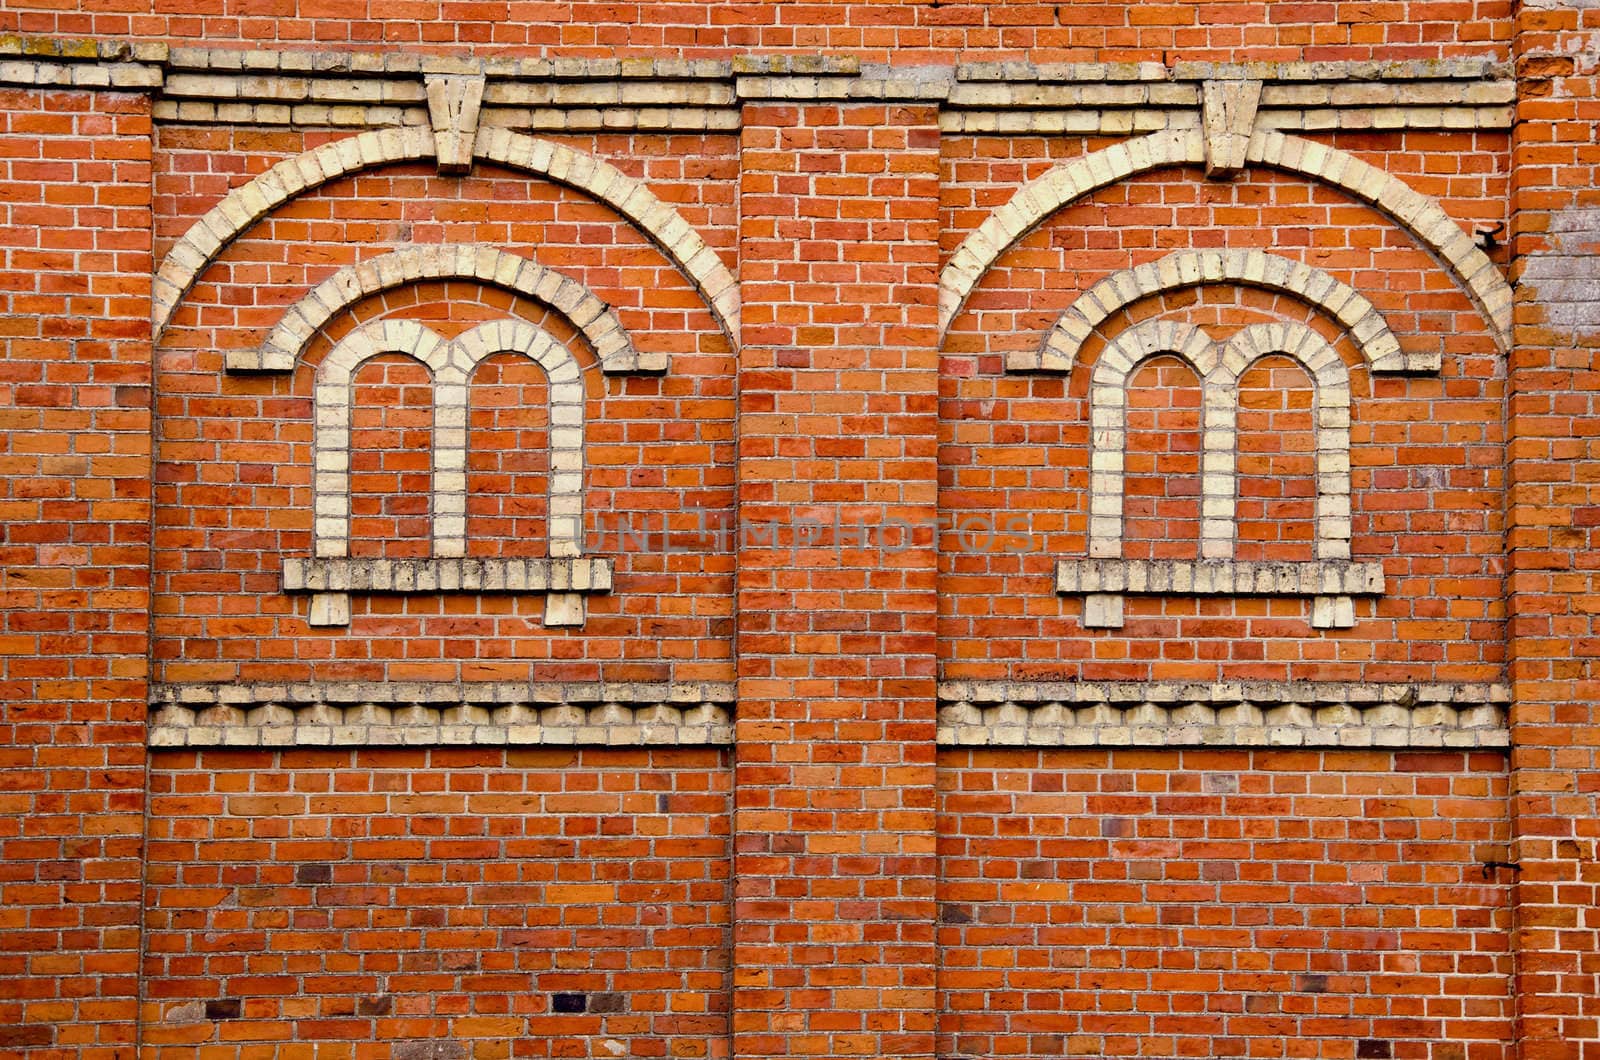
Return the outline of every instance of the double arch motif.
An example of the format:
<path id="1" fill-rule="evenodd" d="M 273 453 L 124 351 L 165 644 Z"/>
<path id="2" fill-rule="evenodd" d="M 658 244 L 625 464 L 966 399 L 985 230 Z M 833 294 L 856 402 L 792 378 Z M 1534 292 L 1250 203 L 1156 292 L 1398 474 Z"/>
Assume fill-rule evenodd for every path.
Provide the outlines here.
<path id="1" fill-rule="evenodd" d="M 1487 323 L 1500 350 L 1508 353 L 1511 343 L 1512 290 L 1493 263 L 1434 200 L 1410 188 L 1404 182 L 1340 149 L 1275 131 L 1257 129 L 1250 140 L 1246 161 L 1312 178 L 1338 188 L 1386 213 L 1427 248 L 1458 281 Z M 1063 163 L 1020 187 L 1008 202 L 994 211 L 959 245 L 940 274 L 939 325 L 942 338 L 983 275 L 1008 248 L 1055 211 L 1088 194 L 1137 174 L 1166 167 L 1204 164 L 1206 153 L 1204 131 L 1198 129 L 1159 132 L 1123 142 Z"/>
<path id="2" fill-rule="evenodd" d="M 190 227 L 164 258 L 155 276 L 152 303 L 152 335 L 158 342 L 187 291 L 235 238 L 273 210 L 302 193 L 350 173 L 389 164 L 435 157 L 436 145 L 432 130 L 423 126 L 368 131 L 315 148 L 281 162 L 232 191 Z M 739 342 L 740 298 L 736 277 L 675 208 L 657 197 L 647 186 L 600 159 L 570 147 L 501 128 L 479 129 L 474 148 L 475 157 L 548 179 L 588 194 L 637 226 L 694 284 L 736 350 Z"/>
<path id="3" fill-rule="evenodd" d="M 1244 328 L 1220 346 L 1197 327 L 1160 318 L 1136 325 L 1115 338 L 1100 355 L 1091 378 L 1091 484 L 1088 562 L 1063 561 L 1058 590 L 1086 593 L 1085 625 L 1104 628 L 1122 626 L 1121 591 L 1182 590 L 1173 579 L 1155 587 L 1146 581 L 1151 565 L 1123 563 L 1124 462 L 1129 379 L 1140 363 L 1167 354 L 1185 362 L 1200 376 L 1203 409 L 1201 471 L 1201 565 L 1167 564 L 1160 577 L 1171 578 L 1174 568 L 1193 589 L 1209 577 L 1213 591 L 1263 592 L 1269 595 L 1314 595 L 1313 624 L 1322 628 L 1350 626 L 1355 621 L 1350 593 L 1381 586 L 1381 572 L 1350 564 L 1350 374 L 1336 351 L 1314 329 L 1298 323 L 1263 323 Z M 1271 355 L 1287 356 L 1309 371 L 1315 385 L 1317 495 L 1314 569 L 1302 572 L 1296 564 L 1230 565 L 1235 549 L 1236 442 L 1239 379 L 1254 362 Z"/>
<path id="4" fill-rule="evenodd" d="M 580 365 L 567 348 L 548 333 L 525 320 L 503 319 L 480 324 L 451 341 L 413 320 L 377 320 L 357 328 L 337 343 L 317 368 L 314 393 L 313 557 L 284 560 L 285 591 L 312 591 L 311 624 L 326 626 L 348 624 L 350 589 L 398 592 L 524 590 L 546 592 L 546 625 L 577 625 L 583 622 L 582 593 L 609 589 L 611 572 L 608 560 L 583 560 L 583 506 L 585 394 Z M 350 441 L 353 379 L 361 364 L 391 352 L 411 357 L 429 369 L 433 380 L 434 418 L 432 477 L 431 559 L 406 561 L 350 560 Z M 503 353 L 520 354 L 539 364 L 548 379 L 550 459 L 548 560 L 465 560 L 469 384 L 472 371 L 487 358 Z"/>
<path id="5" fill-rule="evenodd" d="M 1365 297 L 1324 271 L 1286 257 L 1255 250 L 1181 250 L 1149 263 L 1115 272 L 1081 294 L 1059 317 L 1037 353 L 1015 353 L 1008 361 L 1009 369 L 1071 372 L 1083 342 L 1116 312 L 1141 299 L 1164 292 L 1206 284 L 1232 283 L 1292 294 L 1330 314 L 1348 332 L 1373 372 L 1428 372 L 1440 369 L 1439 354 L 1405 354 L 1381 313 Z"/>
<path id="6" fill-rule="evenodd" d="M 451 341 L 412 320 L 377 320 L 356 329 L 339 342 L 317 368 L 314 403 L 315 442 L 313 490 L 315 517 L 313 553 L 320 558 L 349 556 L 350 497 L 349 492 L 351 393 L 354 374 L 368 359 L 396 352 L 416 359 L 432 372 L 434 401 L 431 552 L 437 557 L 460 557 L 466 554 L 466 513 L 469 382 L 472 371 L 486 358 L 502 353 L 517 353 L 539 363 L 548 380 L 551 461 L 550 478 L 549 554 L 556 558 L 582 555 L 584 392 L 580 367 L 569 351 L 548 333 L 525 321 L 504 319 L 481 324 Z"/>
<path id="7" fill-rule="evenodd" d="M 1239 379 L 1254 362 L 1270 355 L 1284 355 L 1304 367 L 1315 381 L 1317 460 L 1316 558 L 1323 561 L 1350 558 L 1350 386 L 1348 368 L 1322 336 L 1302 323 L 1262 323 L 1243 328 L 1220 347 L 1198 327 L 1167 320 L 1149 320 L 1128 330 L 1107 346 L 1096 363 L 1090 388 L 1092 463 L 1089 556 L 1121 557 L 1123 540 L 1123 457 L 1125 452 L 1128 381 L 1139 364 L 1165 354 L 1186 362 L 1200 378 L 1203 410 L 1201 466 L 1202 487 L 1201 556 L 1207 559 L 1232 559 L 1235 544 L 1235 460 Z"/>
<path id="8" fill-rule="evenodd" d="M 315 287 L 285 312 L 258 349 L 229 351 L 225 365 L 231 371 L 291 371 L 306 346 L 323 326 L 351 305 L 365 297 L 420 281 L 460 279 L 491 285 L 528 297 L 557 311 L 575 326 L 594 350 L 604 373 L 664 371 L 667 365 L 664 353 L 639 353 L 616 314 L 585 285 L 531 260 L 492 247 L 463 245 L 431 245 L 404 249 L 346 266 Z"/>

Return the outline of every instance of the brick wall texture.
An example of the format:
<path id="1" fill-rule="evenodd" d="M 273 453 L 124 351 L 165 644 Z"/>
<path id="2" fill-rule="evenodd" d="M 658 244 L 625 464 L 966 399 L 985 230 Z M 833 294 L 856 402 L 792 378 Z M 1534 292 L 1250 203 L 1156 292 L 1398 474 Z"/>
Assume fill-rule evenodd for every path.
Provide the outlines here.
<path id="1" fill-rule="evenodd" d="M 501 1060 L 516 1058 L 1327 1058 L 1331 1060 L 1600 1060 L 1600 7 L 1589 0 L 1401 0 L 1373 3 L 655 3 L 0 0 L 0 1057 L 52 1060 Z"/>

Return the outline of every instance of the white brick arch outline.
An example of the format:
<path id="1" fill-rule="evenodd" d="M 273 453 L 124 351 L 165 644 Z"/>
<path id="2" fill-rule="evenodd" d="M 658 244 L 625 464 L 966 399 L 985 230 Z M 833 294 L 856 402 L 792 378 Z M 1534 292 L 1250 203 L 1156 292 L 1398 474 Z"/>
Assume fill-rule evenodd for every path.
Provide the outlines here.
<path id="1" fill-rule="evenodd" d="M 1317 465 L 1316 536 L 1315 555 L 1318 560 L 1350 558 L 1350 455 L 1351 393 L 1348 367 L 1325 338 L 1307 325 L 1295 323 L 1263 323 L 1244 328 L 1227 341 L 1222 352 L 1219 374 L 1236 410 L 1238 384 L 1247 369 L 1260 358 L 1281 354 L 1297 362 L 1311 375 L 1315 385 Z"/>
<path id="2" fill-rule="evenodd" d="M 549 381 L 551 455 L 549 552 L 554 558 L 582 555 L 584 396 L 580 367 L 570 352 L 548 333 L 523 320 L 498 320 L 484 323 L 448 342 L 425 325 L 409 320 L 380 320 L 358 327 L 338 343 L 318 367 L 314 395 L 315 442 L 313 492 L 315 516 L 313 554 L 318 557 L 349 556 L 351 387 L 355 373 L 365 361 L 391 352 L 406 355 L 422 363 L 432 373 L 434 426 L 432 472 L 431 547 L 434 557 L 461 557 L 466 553 L 466 474 L 470 375 L 484 359 L 502 353 L 522 354 L 540 365 Z"/>
<path id="3" fill-rule="evenodd" d="M 413 247 L 372 258 L 340 269 L 288 308 L 258 349 L 228 351 L 226 365 L 229 371 L 291 371 L 304 348 L 325 324 L 360 299 L 415 282 L 434 280 L 467 280 L 500 287 L 544 304 L 564 316 L 592 346 L 604 373 L 664 371 L 667 359 L 664 353 L 639 353 L 616 315 L 587 286 L 533 261 L 491 247 L 450 245 Z"/>
<path id="4" fill-rule="evenodd" d="M 352 172 L 383 165 L 432 157 L 435 149 L 432 130 L 422 127 L 372 130 L 325 144 L 281 161 L 248 182 L 233 189 L 187 230 L 163 259 L 155 274 L 152 292 L 152 340 L 159 341 L 179 303 L 199 277 L 234 238 L 276 208 L 301 193 Z"/>
<path id="5" fill-rule="evenodd" d="M 1487 323 L 1502 354 L 1511 348 L 1512 290 L 1497 268 L 1435 200 L 1418 192 L 1400 180 L 1339 149 L 1275 131 L 1258 129 L 1250 139 L 1247 161 L 1309 177 L 1341 189 L 1385 213 L 1426 247 L 1462 286 Z M 1063 163 L 1024 185 L 961 243 L 941 272 L 939 304 L 941 340 L 978 282 L 1005 250 L 1054 212 L 1085 195 L 1133 175 L 1164 167 L 1204 164 L 1206 156 L 1204 131 L 1165 131 L 1126 141 Z"/>
<path id="6" fill-rule="evenodd" d="M 1084 341 L 1113 314 L 1140 299 L 1169 291 L 1207 284 L 1232 283 L 1291 294 L 1320 309 L 1339 322 L 1359 348 L 1373 372 L 1431 372 L 1440 369 L 1439 353 L 1405 354 L 1381 314 L 1365 297 L 1324 271 L 1295 260 L 1257 250 L 1184 250 L 1175 252 L 1153 262 L 1115 272 L 1081 294 L 1058 318 L 1037 352 L 1021 351 L 1008 356 L 1007 369 L 1017 371 L 1071 372 Z"/>
<path id="7" fill-rule="evenodd" d="M 360 326 L 340 341 L 318 367 L 314 391 L 313 560 L 285 560 L 285 588 L 313 591 L 310 623 L 322 627 L 349 623 L 349 591 L 361 577 L 376 587 L 392 591 L 541 588 L 546 592 L 546 626 L 582 625 L 585 592 L 609 589 L 610 563 L 600 559 L 583 568 L 583 495 L 585 394 L 580 366 L 569 350 L 548 333 L 524 320 L 504 319 L 481 324 L 448 342 L 426 326 L 411 320 L 378 320 Z M 387 353 L 405 354 L 426 366 L 432 375 L 434 422 L 429 560 L 367 563 L 370 570 L 350 568 L 350 433 L 353 376 L 362 363 Z M 551 469 L 549 479 L 549 561 L 466 561 L 467 444 L 471 373 L 486 359 L 501 353 L 525 355 L 543 368 L 549 385 Z"/>
<path id="8" fill-rule="evenodd" d="M 423 126 L 369 131 L 315 148 L 281 162 L 232 191 L 190 227 L 164 258 L 154 278 L 152 309 L 153 340 L 159 341 L 179 303 L 204 271 L 234 238 L 279 206 L 302 193 L 350 173 L 389 164 L 435 157 L 434 131 Z M 477 157 L 563 184 L 606 204 L 635 225 L 683 271 L 699 291 L 734 347 L 738 348 L 740 325 L 740 292 L 734 275 L 673 206 L 661 200 L 642 182 L 626 175 L 610 164 L 573 148 L 503 129 L 481 129 L 474 148 Z"/>
<path id="9" fill-rule="evenodd" d="M 355 329 L 335 346 L 317 367 L 312 415 L 315 427 L 313 465 L 313 554 L 318 557 L 342 557 L 350 555 L 350 440 L 353 378 L 362 363 L 390 353 L 408 356 L 427 367 L 435 381 L 448 363 L 448 343 L 430 329 L 411 320 L 379 320 Z M 434 463 L 435 489 L 440 468 Z M 435 408 L 435 429 L 440 416 Z"/>
<path id="10" fill-rule="evenodd" d="M 1128 329 L 1107 345 L 1096 362 L 1091 382 L 1091 487 L 1088 555 L 1111 558 L 1122 556 L 1124 517 L 1124 465 L 1127 437 L 1126 416 L 1128 383 L 1138 365 L 1158 356 L 1174 356 L 1190 366 L 1201 380 L 1203 398 L 1213 389 L 1220 362 L 1219 352 L 1210 338 L 1198 327 L 1167 320 L 1150 320 Z M 1206 488 L 1224 482 L 1229 510 L 1232 504 L 1232 449 L 1203 445 L 1202 468 L 1205 555 L 1210 557 L 1212 497 Z M 1216 417 L 1222 411 L 1204 399 L 1202 434 L 1208 441 L 1222 426 Z M 1231 519 L 1227 519 L 1227 530 L 1231 545 Z"/>
<path id="11" fill-rule="evenodd" d="M 585 396 L 580 366 L 569 350 L 547 332 L 525 321 L 505 319 L 480 324 L 450 343 L 450 364 L 436 377 L 435 398 L 441 421 L 436 439 L 435 520 L 435 554 L 456 556 L 465 555 L 465 476 L 470 375 L 483 360 L 501 353 L 521 354 L 539 364 L 548 379 L 550 467 L 549 482 L 549 556 L 574 557 L 582 555 Z M 441 493 L 437 475 L 446 462 L 460 475 L 459 490 Z"/>
<path id="12" fill-rule="evenodd" d="M 1315 561 L 1346 562 L 1350 557 L 1350 373 L 1336 351 L 1312 328 L 1298 323 L 1264 323 L 1243 328 L 1220 348 L 1198 327 L 1160 318 L 1133 326 L 1110 342 L 1097 360 L 1091 381 L 1091 499 L 1088 542 L 1089 559 L 1117 563 L 1123 554 L 1128 383 L 1138 365 L 1158 356 L 1173 356 L 1188 364 L 1200 378 L 1203 412 L 1201 466 L 1201 560 L 1231 567 L 1236 542 L 1237 434 L 1238 383 L 1255 361 L 1277 353 L 1291 358 L 1312 374 L 1316 395 L 1317 487 Z M 1323 591 L 1314 600 L 1312 622 L 1317 628 L 1346 627 L 1354 623 L 1353 601 L 1344 593 Z M 1091 591 L 1086 593 L 1085 624 L 1092 627 L 1119 627 L 1122 623 L 1122 599 L 1119 593 Z M 1275 564 L 1281 571 L 1296 565 Z"/>

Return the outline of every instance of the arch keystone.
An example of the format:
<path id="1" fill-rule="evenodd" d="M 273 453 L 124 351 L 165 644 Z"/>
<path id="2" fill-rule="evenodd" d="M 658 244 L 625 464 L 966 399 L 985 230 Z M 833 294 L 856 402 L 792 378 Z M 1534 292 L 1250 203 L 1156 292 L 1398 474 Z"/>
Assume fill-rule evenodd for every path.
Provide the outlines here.
<path id="1" fill-rule="evenodd" d="M 1207 179 L 1228 180 L 1237 175 L 1245 166 L 1262 91 L 1262 82 L 1258 80 L 1206 80 L 1202 86 L 1202 125 L 1205 136 L 1205 164 Z"/>

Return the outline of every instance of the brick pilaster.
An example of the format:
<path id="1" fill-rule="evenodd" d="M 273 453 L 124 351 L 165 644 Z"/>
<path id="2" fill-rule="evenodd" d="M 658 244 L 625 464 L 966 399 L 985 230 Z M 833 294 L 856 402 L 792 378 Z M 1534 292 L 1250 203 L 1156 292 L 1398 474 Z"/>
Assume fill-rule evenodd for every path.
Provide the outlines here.
<path id="1" fill-rule="evenodd" d="M 935 499 L 938 132 L 936 108 L 926 105 L 779 105 L 751 102 L 743 115 L 740 241 L 744 307 L 740 383 L 739 701 L 737 718 L 734 1049 L 737 1056 L 911 1057 L 933 1054 L 934 954 Z"/>
<path id="2" fill-rule="evenodd" d="M 1512 804 L 1516 839 L 1519 1054 L 1528 1059 L 1600 1056 L 1600 825 L 1594 793 L 1600 789 L 1600 607 L 1596 573 L 1600 568 L 1600 248 L 1600 50 L 1600 9 L 1579 4 L 1529 3 L 1516 16 L 1516 51 L 1519 97 L 1512 165 L 1517 313 L 1511 366 L 1508 552 L 1512 715 Z"/>
<path id="3" fill-rule="evenodd" d="M 144 718 L 147 695 L 151 361 L 149 340 L 151 123 L 148 98 L 110 93 L 17 90 L 0 93 L 7 119 L 0 137 L 0 463 L 0 527 L 0 889 L 0 1055 L 128 1059 L 134 1054 L 144 793 Z"/>

